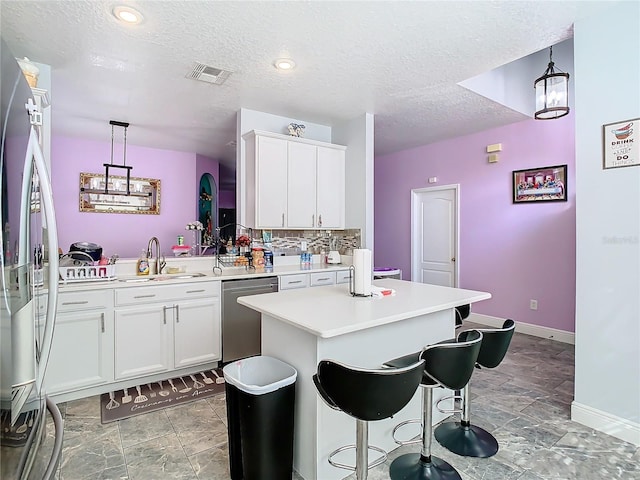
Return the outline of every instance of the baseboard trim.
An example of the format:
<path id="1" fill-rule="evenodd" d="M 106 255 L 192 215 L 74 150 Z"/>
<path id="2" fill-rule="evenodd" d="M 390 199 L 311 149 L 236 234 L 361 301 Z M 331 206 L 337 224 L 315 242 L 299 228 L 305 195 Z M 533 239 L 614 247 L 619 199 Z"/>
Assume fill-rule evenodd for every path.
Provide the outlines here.
<path id="1" fill-rule="evenodd" d="M 640 447 L 640 424 L 627 420 L 573 401 L 571 407 L 571 420 L 579 423 L 599 431 Z"/>
<path id="2" fill-rule="evenodd" d="M 516 332 L 557 341 L 564 343 L 575 345 L 575 335 L 573 332 L 563 331 L 558 329 L 520 322 L 516 322 Z M 505 319 L 501 318 L 472 312 L 468 318 L 469 321 L 485 325 L 496 328 L 502 327 Z"/>

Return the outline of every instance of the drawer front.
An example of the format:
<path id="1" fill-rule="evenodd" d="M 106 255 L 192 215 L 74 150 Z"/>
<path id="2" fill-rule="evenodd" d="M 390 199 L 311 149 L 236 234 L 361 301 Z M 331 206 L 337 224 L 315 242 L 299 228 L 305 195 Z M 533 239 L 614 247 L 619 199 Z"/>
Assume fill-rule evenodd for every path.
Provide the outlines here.
<path id="1" fill-rule="evenodd" d="M 284 275 L 279 277 L 279 290 L 284 290 L 300 288 L 305 288 L 309 286 L 309 274 L 296 274 L 294 275 Z"/>
<path id="2" fill-rule="evenodd" d="M 105 289 L 103 290 L 77 291 L 71 292 L 62 292 L 59 294 L 57 311 L 60 312 L 74 311 L 88 309 L 99 309 L 110 308 L 113 303 L 113 289 Z"/>
<path id="3" fill-rule="evenodd" d="M 350 275 L 350 270 L 342 270 L 336 272 L 336 283 L 339 284 L 349 283 Z"/>
<path id="4" fill-rule="evenodd" d="M 220 281 L 214 281 L 210 282 L 203 282 L 168 285 L 159 285 L 139 287 L 120 288 L 115 290 L 115 306 L 144 304 L 145 303 L 155 303 L 179 300 L 187 300 L 193 298 L 202 298 L 219 297 L 220 293 Z"/>
<path id="5" fill-rule="evenodd" d="M 310 287 L 328 285 L 332 285 L 336 283 L 336 272 L 319 272 L 310 274 Z"/>

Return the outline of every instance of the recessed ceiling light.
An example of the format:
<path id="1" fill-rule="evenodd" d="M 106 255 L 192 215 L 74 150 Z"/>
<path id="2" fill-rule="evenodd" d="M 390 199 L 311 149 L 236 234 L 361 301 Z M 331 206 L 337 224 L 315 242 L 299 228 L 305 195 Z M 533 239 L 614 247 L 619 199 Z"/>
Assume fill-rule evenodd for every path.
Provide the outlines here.
<path id="1" fill-rule="evenodd" d="M 293 69 L 296 65 L 294 61 L 292 59 L 280 58 L 282 59 L 278 59 L 274 62 L 274 66 L 279 70 L 289 70 Z"/>
<path id="2" fill-rule="evenodd" d="M 113 10 L 113 15 L 119 20 L 125 23 L 130 24 L 138 24 L 142 22 L 143 18 L 142 14 L 136 10 L 130 7 L 126 6 L 116 6 Z"/>

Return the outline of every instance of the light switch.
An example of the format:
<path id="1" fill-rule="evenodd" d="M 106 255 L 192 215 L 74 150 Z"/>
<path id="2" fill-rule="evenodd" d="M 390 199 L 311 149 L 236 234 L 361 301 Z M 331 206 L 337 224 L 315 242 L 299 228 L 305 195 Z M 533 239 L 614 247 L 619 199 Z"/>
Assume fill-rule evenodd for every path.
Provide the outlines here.
<path id="1" fill-rule="evenodd" d="M 436 183 L 437 181 L 437 177 L 429 177 L 428 179 L 428 183 L 433 184 L 431 183 Z"/>
<path id="2" fill-rule="evenodd" d="M 500 152 L 502 151 L 502 146 L 501 142 L 496 144 L 489 145 L 486 147 L 486 151 L 487 153 Z"/>

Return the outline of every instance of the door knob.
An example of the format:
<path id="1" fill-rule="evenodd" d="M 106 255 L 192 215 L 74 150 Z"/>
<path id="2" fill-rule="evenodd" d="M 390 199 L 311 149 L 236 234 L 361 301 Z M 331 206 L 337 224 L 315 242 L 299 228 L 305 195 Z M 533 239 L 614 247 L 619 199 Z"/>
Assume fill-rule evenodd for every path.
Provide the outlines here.
<path id="1" fill-rule="evenodd" d="M 456 261 L 454 256 L 453 258 L 452 256 L 451 261 L 454 262 Z"/>

